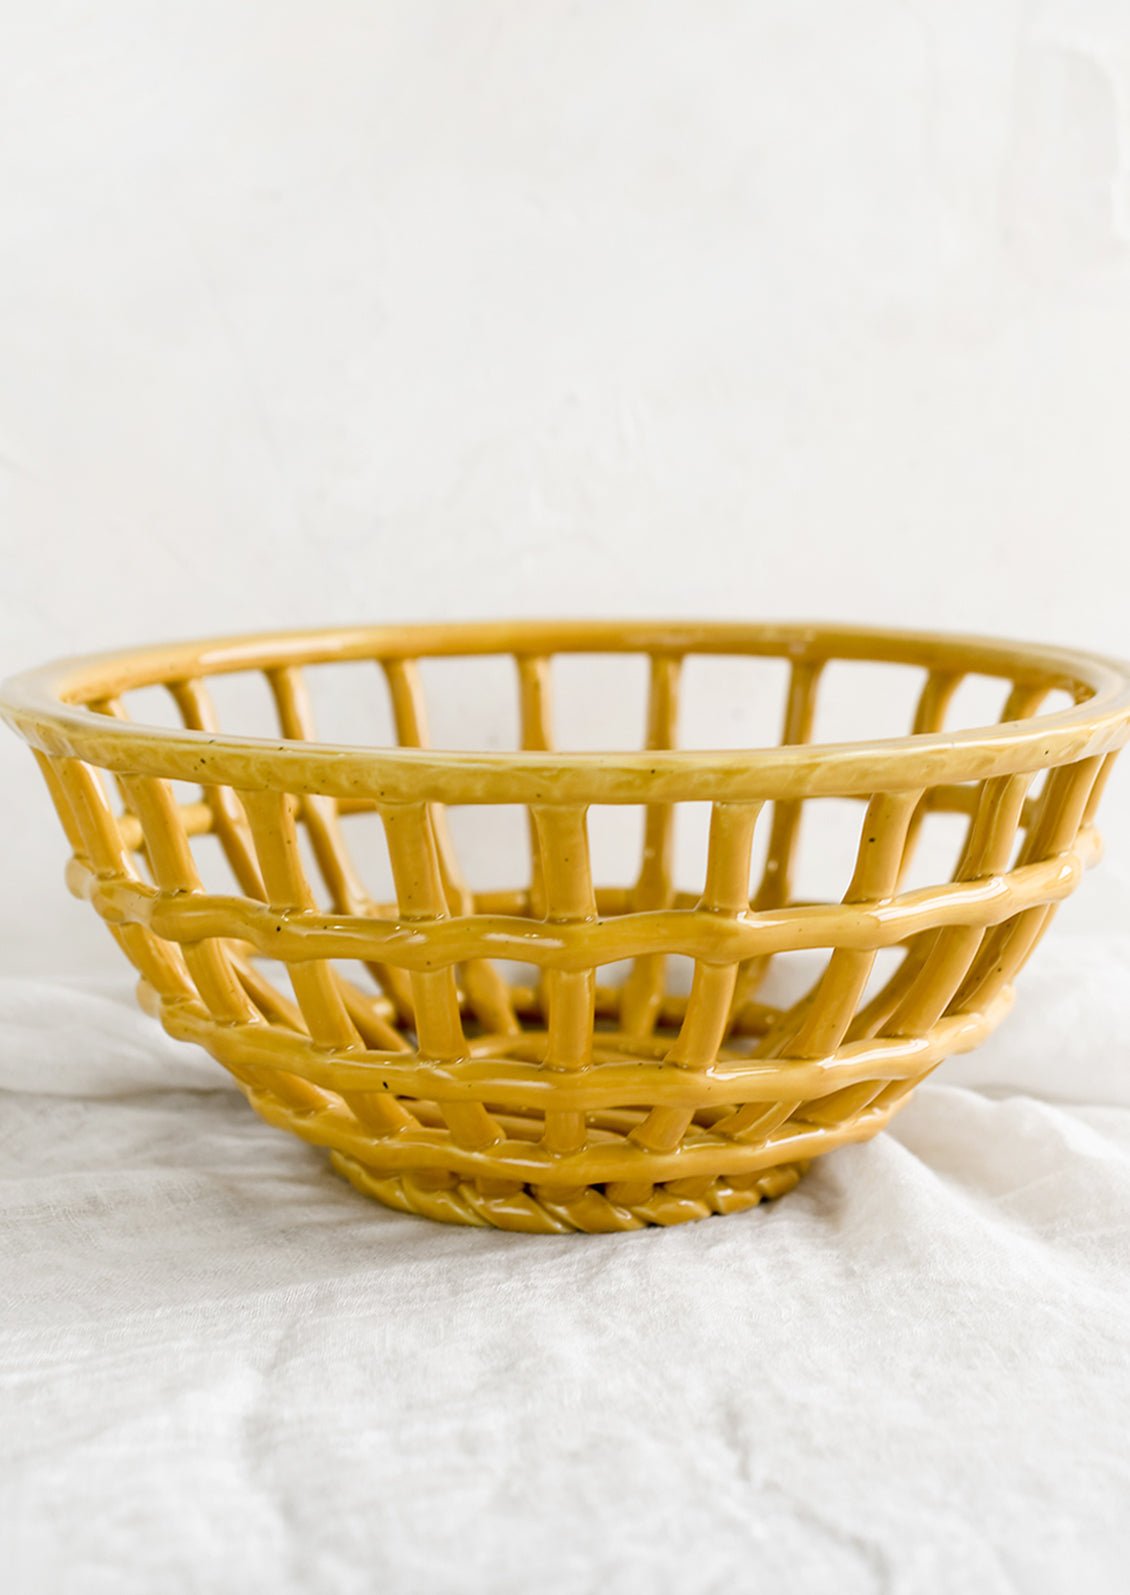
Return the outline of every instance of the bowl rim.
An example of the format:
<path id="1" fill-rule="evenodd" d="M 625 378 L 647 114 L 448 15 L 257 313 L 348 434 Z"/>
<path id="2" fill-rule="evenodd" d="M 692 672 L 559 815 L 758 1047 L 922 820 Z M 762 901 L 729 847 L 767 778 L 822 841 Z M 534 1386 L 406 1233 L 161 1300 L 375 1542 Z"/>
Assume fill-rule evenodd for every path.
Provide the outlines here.
<path id="1" fill-rule="evenodd" d="M 42 755 L 79 760 L 110 771 L 250 790 L 281 790 L 384 802 L 626 804 L 704 800 L 741 801 L 861 795 L 966 782 L 1048 767 L 1115 752 L 1130 739 L 1130 664 L 1087 651 L 965 634 L 803 621 L 633 620 L 488 621 L 339 626 L 265 631 L 114 650 L 59 659 L 0 683 L 0 717 Z M 1069 691 L 1081 702 L 1051 714 L 946 733 L 910 733 L 896 738 L 720 750 L 506 751 L 382 748 L 187 730 L 116 719 L 86 707 L 86 703 L 140 687 L 243 670 L 355 660 L 504 655 L 529 658 L 560 653 L 642 653 L 775 657 L 793 664 L 839 660 L 898 663 L 931 670 L 995 675 Z"/>

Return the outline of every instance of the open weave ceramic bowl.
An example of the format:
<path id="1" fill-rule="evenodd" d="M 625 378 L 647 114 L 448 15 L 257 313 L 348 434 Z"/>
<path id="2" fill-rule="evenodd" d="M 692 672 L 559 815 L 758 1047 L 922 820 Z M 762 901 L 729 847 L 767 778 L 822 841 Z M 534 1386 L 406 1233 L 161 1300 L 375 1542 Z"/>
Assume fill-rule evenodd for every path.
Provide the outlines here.
<path id="1" fill-rule="evenodd" d="M 973 639 L 796 625 L 642 624 L 632 622 L 347 629 L 233 638 L 67 661 L 7 683 L 3 714 L 34 749 L 73 850 L 68 885 L 94 905 L 140 974 L 139 997 L 173 1035 L 201 1043 L 228 1068 L 265 1119 L 323 1147 L 355 1186 L 393 1207 L 452 1222 L 546 1232 L 623 1230 L 742 1210 L 791 1187 L 814 1155 L 875 1135 L 916 1084 L 949 1054 L 976 1046 L 1007 1009 L 1013 978 L 1099 848 L 1092 820 L 1109 764 L 1130 734 L 1130 681 L 1122 666 L 1083 654 Z M 458 660 L 467 680 L 485 657 L 510 670 L 517 747 L 491 752 L 429 749 L 422 682 L 436 659 Z M 630 655 L 646 674 L 631 751 L 556 751 L 551 684 L 581 654 L 613 676 Z M 703 752 L 677 748 L 678 696 L 704 661 L 730 669 L 738 734 L 776 671 L 780 744 Z M 914 696 L 899 734 L 870 741 L 819 743 L 822 696 L 847 661 L 847 705 L 865 713 L 878 676 L 907 682 Z M 389 746 L 319 742 L 310 704 L 347 662 L 357 688 L 385 695 Z M 488 890 L 472 890 L 455 851 L 459 821 L 492 818 L 501 862 Z M 274 728 L 259 737 L 219 723 L 221 689 L 251 680 L 269 697 Z M 845 839 L 827 852 L 835 888 L 812 900 L 793 885 L 834 815 Z M 590 860 L 590 832 L 613 813 L 640 823 L 598 884 Z M 994 724 L 950 729 L 972 676 L 994 696 Z M 775 996 L 773 965 L 784 960 L 808 974 L 801 989 Z M 703 823 L 697 849 L 674 851 L 683 820 Z M 154 688 L 175 708 L 175 724 L 155 725 Z M 524 862 L 505 879 L 500 855 L 518 845 Z M 601 697 L 601 724 L 617 704 L 611 687 Z"/>

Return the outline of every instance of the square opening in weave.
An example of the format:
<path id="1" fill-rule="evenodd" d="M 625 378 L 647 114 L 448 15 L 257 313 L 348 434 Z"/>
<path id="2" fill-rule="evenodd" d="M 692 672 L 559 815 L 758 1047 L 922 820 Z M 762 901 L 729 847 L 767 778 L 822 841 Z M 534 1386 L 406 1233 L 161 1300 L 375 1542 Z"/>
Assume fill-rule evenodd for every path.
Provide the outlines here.
<path id="1" fill-rule="evenodd" d="M 371 660 L 362 660 L 304 666 L 303 674 L 311 709 L 315 739 L 320 742 L 380 748 L 394 747 L 397 743 L 394 720 L 387 686 L 379 669 Z"/>
<path id="2" fill-rule="evenodd" d="M 819 982 L 828 964 L 831 954 L 831 949 L 820 948 L 776 953 L 768 961 L 754 993 L 754 1001 L 782 1012 L 787 1012 L 800 1003 Z"/>
<path id="3" fill-rule="evenodd" d="M 280 737 L 279 717 L 267 679 L 261 671 L 232 671 L 202 677 L 201 685 L 211 702 L 220 730 L 236 735 L 261 737 L 274 740 Z"/>
<path id="4" fill-rule="evenodd" d="M 948 883 L 954 879 L 968 838 L 971 820 L 970 813 L 944 810 L 930 810 L 925 813 L 904 859 L 903 871 L 899 884 L 899 892 L 904 893 Z M 976 803 L 980 796 L 980 788 L 973 783 L 968 789 L 970 803 Z"/>
<path id="5" fill-rule="evenodd" d="M 243 895 L 219 836 L 213 832 L 207 831 L 191 836 L 190 845 L 194 863 L 203 889 L 208 894 L 220 896 Z"/>
<path id="6" fill-rule="evenodd" d="M 790 675 L 788 663 L 781 659 L 757 656 L 689 654 L 683 663 L 679 687 L 680 709 L 680 746 L 689 749 L 706 750 L 740 748 L 758 749 L 776 746 L 780 739 Z"/>
<path id="7" fill-rule="evenodd" d="M 706 884 L 710 833 L 713 805 L 709 802 L 683 802 L 673 806 L 674 835 L 673 840 L 673 887 L 695 903 L 701 896 Z"/>
<path id="8" fill-rule="evenodd" d="M 833 659 L 823 668 L 817 693 L 815 716 L 809 741 L 815 744 L 861 741 L 907 736 L 912 731 L 917 707 L 926 679 L 926 672 L 919 667 L 896 663 Z"/>
<path id="9" fill-rule="evenodd" d="M 508 654 L 420 658 L 416 666 L 424 700 L 429 744 L 437 750 L 505 751 L 519 747 L 517 684 L 513 661 Z"/>
<path id="10" fill-rule="evenodd" d="M 646 735 L 648 688 L 650 666 L 646 655 L 628 653 L 616 654 L 562 653 L 552 657 L 553 744 L 562 751 L 623 751 L 643 747 Z"/>
<path id="11" fill-rule="evenodd" d="M 162 684 L 126 690 L 121 696 L 119 702 L 127 717 L 136 723 L 169 728 L 180 728 L 183 724 L 182 715 L 170 690 Z"/>
<path id="12" fill-rule="evenodd" d="M 626 805 L 600 805 L 589 808 L 586 819 L 592 880 L 594 887 L 619 889 L 630 892 L 638 881 L 642 860 L 644 840 L 645 810 L 642 806 Z"/>
<path id="13" fill-rule="evenodd" d="M 834 903 L 842 900 L 852 879 L 861 842 L 867 810 L 864 801 L 847 798 L 813 798 L 805 801 L 800 812 L 789 875 L 788 901 L 798 903 Z"/>
<path id="14" fill-rule="evenodd" d="M 349 859 L 370 901 L 392 911 L 396 895 L 385 830 L 380 815 L 372 808 L 339 814 L 340 833 Z"/>
<path id="15" fill-rule="evenodd" d="M 950 701 L 945 718 L 945 729 L 959 731 L 993 725 L 1000 722 L 1013 686 L 1011 679 L 977 673 L 969 673 L 962 678 Z"/>
<path id="16" fill-rule="evenodd" d="M 445 807 L 443 811 L 450 834 L 455 860 L 464 881 L 473 893 L 524 893 L 529 889 L 532 872 L 531 827 L 527 808 L 516 804 L 469 804 Z"/>

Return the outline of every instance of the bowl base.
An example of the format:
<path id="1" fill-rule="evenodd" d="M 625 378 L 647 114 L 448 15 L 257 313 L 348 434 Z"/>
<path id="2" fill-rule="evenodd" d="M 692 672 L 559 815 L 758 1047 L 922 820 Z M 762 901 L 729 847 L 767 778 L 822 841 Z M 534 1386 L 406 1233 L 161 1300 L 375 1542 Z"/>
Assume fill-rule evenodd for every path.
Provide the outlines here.
<path id="1" fill-rule="evenodd" d="M 478 1181 L 432 1171 L 384 1173 L 336 1149 L 330 1153 L 332 1167 L 363 1193 L 396 1210 L 442 1222 L 536 1233 L 610 1233 L 689 1222 L 714 1215 L 740 1212 L 790 1191 L 808 1167 L 807 1160 L 783 1163 L 747 1176 L 719 1177 L 708 1180 L 687 1180 L 640 1187 L 626 1200 L 613 1201 L 599 1185 L 566 1188 L 536 1187 L 509 1181 Z"/>

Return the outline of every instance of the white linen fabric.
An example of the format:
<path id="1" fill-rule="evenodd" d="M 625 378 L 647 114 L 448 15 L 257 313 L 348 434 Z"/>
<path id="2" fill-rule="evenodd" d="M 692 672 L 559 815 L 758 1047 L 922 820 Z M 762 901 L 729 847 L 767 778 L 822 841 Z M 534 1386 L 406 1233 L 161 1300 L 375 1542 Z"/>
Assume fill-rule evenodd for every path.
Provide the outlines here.
<path id="1" fill-rule="evenodd" d="M 205 1054 L 172 1042 L 134 1008 L 128 981 L 0 981 L 0 1248 L 5 1285 L 0 1326 L 5 1586 L 14 1595 L 251 1595 L 255 1592 L 606 1595 L 784 1590 L 805 1595 L 1125 1591 L 1130 1557 L 1130 939 L 1053 934 L 1024 975 L 1014 1016 L 979 1054 L 946 1065 L 877 1141 L 827 1156 L 787 1198 L 741 1216 L 623 1236 L 540 1238 L 443 1227 L 385 1211 L 333 1176 L 323 1154 L 263 1124 Z"/>

